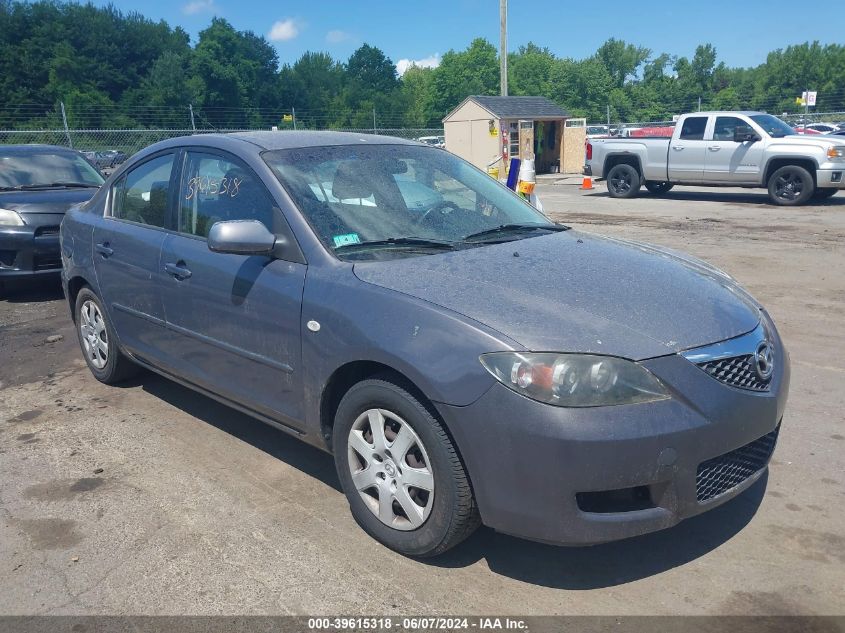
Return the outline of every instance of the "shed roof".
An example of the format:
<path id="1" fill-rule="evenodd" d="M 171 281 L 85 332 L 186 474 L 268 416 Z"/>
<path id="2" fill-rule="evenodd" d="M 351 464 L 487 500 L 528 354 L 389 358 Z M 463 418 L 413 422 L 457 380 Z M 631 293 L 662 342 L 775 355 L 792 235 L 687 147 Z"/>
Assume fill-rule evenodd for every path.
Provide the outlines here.
<path id="1" fill-rule="evenodd" d="M 546 119 L 569 118 L 569 114 L 549 99 L 539 96 L 488 96 L 474 95 L 467 98 L 443 119 L 447 120 L 468 101 L 472 100 L 498 118 L 513 119 Z"/>

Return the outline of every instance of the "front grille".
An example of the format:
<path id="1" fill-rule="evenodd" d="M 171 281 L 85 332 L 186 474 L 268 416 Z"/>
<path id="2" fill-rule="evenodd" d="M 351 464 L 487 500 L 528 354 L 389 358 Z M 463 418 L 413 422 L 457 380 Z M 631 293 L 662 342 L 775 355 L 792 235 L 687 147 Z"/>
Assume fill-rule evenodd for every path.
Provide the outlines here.
<path id="1" fill-rule="evenodd" d="M 769 381 L 760 380 L 754 368 L 754 354 L 748 354 L 699 363 L 698 366 L 714 378 L 733 387 L 755 391 L 768 391 L 770 387 Z"/>
<path id="2" fill-rule="evenodd" d="M 774 450 L 779 430 L 779 425 L 775 430 L 740 448 L 704 462 L 698 466 L 696 478 L 696 492 L 698 502 L 705 502 L 735 487 L 766 466 Z"/>
<path id="3" fill-rule="evenodd" d="M 43 270 L 58 269 L 62 268 L 62 263 L 60 255 L 56 254 L 57 255 L 44 255 L 34 256 L 33 265 L 34 270 Z"/>
<path id="4" fill-rule="evenodd" d="M 43 226 L 36 228 L 35 233 L 35 237 L 46 236 L 54 236 L 59 234 L 60 226 Z"/>

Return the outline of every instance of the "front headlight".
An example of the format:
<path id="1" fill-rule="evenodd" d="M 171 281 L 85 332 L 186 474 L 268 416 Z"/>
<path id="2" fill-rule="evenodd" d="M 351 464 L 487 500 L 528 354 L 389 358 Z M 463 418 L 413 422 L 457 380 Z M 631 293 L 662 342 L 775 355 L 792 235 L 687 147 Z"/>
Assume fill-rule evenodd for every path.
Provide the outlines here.
<path id="1" fill-rule="evenodd" d="M 3 209 L 0 208 L 0 226 L 24 226 L 25 223 L 19 214 L 13 210 Z"/>
<path id="2" fill-rule="evenodd" d="M 582 354 L 500 352 L 481 355 L 480 362 L 498 381 L 518 393 L 534 400 L 561 407 L 588 407 L 649 402 L 670 398 L 668 391 L 652 373 L 637 363 L 616 357 Z"/>
<path id="3" fill-rule="evenodd" d="M 827 151 L 827 156 L 830 160 L 835 161 L 840 161 L 845 160 L 845 148 L 838 146 L 830 146 Z"/>

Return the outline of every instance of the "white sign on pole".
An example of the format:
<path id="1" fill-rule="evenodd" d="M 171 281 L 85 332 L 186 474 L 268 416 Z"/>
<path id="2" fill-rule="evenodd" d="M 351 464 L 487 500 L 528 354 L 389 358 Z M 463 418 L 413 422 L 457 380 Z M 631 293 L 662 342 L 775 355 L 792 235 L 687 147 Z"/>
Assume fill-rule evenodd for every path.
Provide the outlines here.
<path id="1" fill-rule="evenodd" d="M 815 106 L 817 98 L 817 91 L 806 91 L 802 93 L 802 99 L 807 106 Z"/>

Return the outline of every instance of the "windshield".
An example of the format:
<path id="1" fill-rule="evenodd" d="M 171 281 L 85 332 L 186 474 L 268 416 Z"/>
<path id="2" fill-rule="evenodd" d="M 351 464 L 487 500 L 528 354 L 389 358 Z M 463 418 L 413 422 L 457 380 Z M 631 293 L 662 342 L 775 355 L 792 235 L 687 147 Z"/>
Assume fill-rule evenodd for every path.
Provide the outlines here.
<path id="1" fill-rule="evenodd" d="M 796 134 L 795 130 L 782 120 L 772 115 L 766 114 L 750 116 L 751 120 L 761 127 L 764 131 L 772 137 L 777 138 Z"/>
<path id="2" fill-rule="evenodd" d="M 490 240 L 520 239 L 546 234 L 542 227 L 560 228 L 515 194 L 455 155 L 433 148 L 414 145 L 346 145 L 273 151 L 264 154 L 265 159 L 326 247 L 341 258 L 376 259 L 442 252 L 444 243 L 462 247 L 470 245 L 464 240 L 481 232 L 519 225 L 523 230 L 503 231 Z M 471 241 L 473 247 L 490 241 Z"/>
<path id="3" fill-rule="evenodd" d="M 9 188 L 51 186 L 57 183 L 73 183 L 99 187 L 104 181 L 102 177 L 81 154 L 73 152 L 29 151 L 23 152 L 0 147 L 0 186 Z"/>

